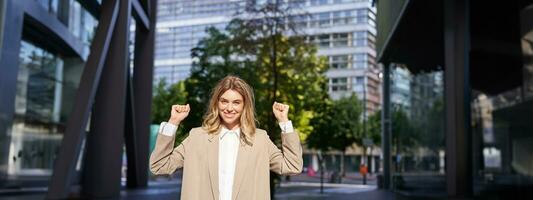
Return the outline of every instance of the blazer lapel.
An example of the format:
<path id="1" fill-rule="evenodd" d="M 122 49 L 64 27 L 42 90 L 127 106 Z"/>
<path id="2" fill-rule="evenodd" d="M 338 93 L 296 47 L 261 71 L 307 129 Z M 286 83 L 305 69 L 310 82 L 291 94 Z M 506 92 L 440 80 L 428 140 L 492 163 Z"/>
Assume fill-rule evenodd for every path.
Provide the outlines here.
<path id="1" fill-rule="evenodd" d="M 234 178 L 234 182 L 232 192 L 232 199 L 235 200 L 238 194 L 239 190 L 240 187 L 244 177 L 248 175 L 246 171 L 247 168 L 250 162 L 252 152 L 252 148 L 249 143 L 248 145 L 242 138 L 240 141 L 237 158 Z M 253 137 L 252 139 L 252 145 L 253 143 Z"/>
<path id="2" fill-rule="evenodd" d="M 218 165 L 219 140 L 216 134 L 207 134 L 208 140 L 207 139 L 208 165 L 209 173 L 212 189 L 211 187 L 214 197 L 214 199 L 217 200 L 219 199 L 219 184 Z"/>

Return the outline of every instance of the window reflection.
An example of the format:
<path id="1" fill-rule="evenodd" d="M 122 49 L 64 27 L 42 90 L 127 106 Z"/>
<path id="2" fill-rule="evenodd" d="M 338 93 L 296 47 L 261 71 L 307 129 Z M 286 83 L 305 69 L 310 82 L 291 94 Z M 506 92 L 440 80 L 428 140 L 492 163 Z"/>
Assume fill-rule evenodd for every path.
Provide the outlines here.
<path id="1" fill-rule="evenodd" d="M 17 93 L 15 99 L 15 113 L 12 127 L 8 174 L 13 175 L 49 175 L 53 166 L 53 162 L 59 150 L 66 118 L 72 107 L 71 99 L 78 85 L 82 67 L 82 62 L 78 59 L 64 58 L 59 55 L 51 53 L 28 42 L 22 41 L 19 57 L 20 63 L 17 81 Z"/>
<path id="2" fill-rule="evenodd" d="M 394 176 L 393 183 L 395 188 L 399 190 L 412 190 L 423 189 L 443 193 L 445 192 L 444 176 L 445 170 L 445 154 L 444 101 L 443 70 L 436 66 L 433 71 L 412 73 L 403 65 L 397 63 L 391 72 L 391 90 L 392 146 Z"/>
<path id="3" fill-rule="evenodd" d="M 533 135 L 533 125 L 530 118 L 533 106 L 533 99 L 525 99 L 521 87 L 513 89 L 496 94 L 490 94 L 477 90 L 473 89 L 472 110 L 472 124 L 474 156 L 478 159 L 474 160 L 475 178 L 484 186 L 507 184 L 511 182 L 514 184 L 521 184 L 520 179 L 526 180 L 533 175 Z"/>
<path id="4" fill-rule="evenodd" d="M 70 33 L 71 33 L 77 38 L 81 40 L 85 45 L 84 54 L 86 54 L 82 56 L 88 56 L 89 48 L 90 45 L 94 36 L 98 21 L 84 8 L 81 5 L 77 0 L 68 0 L 64 1 L 54 0 L 37 0 L 37 4 L 38 3 L 47 11 L 51 13 L 57 17 L 64 25 L 68 27 Z"/>

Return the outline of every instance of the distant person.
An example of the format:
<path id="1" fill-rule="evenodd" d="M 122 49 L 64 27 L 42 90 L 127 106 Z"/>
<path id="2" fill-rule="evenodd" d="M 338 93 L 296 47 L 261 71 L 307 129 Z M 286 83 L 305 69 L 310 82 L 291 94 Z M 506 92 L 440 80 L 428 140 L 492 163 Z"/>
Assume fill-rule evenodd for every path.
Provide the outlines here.
<path id="1" fill-rule="evenodd" d="M 212 92 L 207 111 L 204 116 L 202 126 L 192 129 L 180 145 L 174 148 L 175 133 L 178 126 L 188 115 L 190 111 L 189 105 L 172 105 L 170 120 L 162 123 L 156 140 L 156 144 L 150 158 L 150 170 L 156 175 L 173 173 L 178 169 L 183 167 L 183 176 L 181 194 L 181 200 L 208 200 L 213 199 L 228 200 L 232 199 L 247 200 L 270 199 L 269 170 L 282 175 L 295 175 L 301 173 L 303 166 L 302 149 L 299 137 L 288 118 L 289 105 L 273 102 L 273 112 L 282 130 L 281 138 L 282 144 L 282 150 L 278 149 L 269 138 L 265 130 L 256 128 L 256 123 L 253 90 L 244 80 L 234 76 L 227 76 L 216 85 Z"/>

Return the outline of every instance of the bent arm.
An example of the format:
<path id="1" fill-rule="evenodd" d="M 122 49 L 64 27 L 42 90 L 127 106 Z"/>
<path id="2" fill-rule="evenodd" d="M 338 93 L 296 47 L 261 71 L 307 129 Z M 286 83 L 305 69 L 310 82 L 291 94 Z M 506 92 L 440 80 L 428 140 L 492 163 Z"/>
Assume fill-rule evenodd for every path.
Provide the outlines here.
<path id="1" fill-rule="evenodd" d="M 283 175 L 296 175 L 302 172 L 303 167 L 302 148 L 299 137 L 297 132 L 290 133 L 281 133 L 282 147 L 281 151 L 268 137 L 269 146 L 270 162 L 270 170 L 278 174 Z"/>
<path id="2" fill-rule="evenodd" d="M 174 148 L 175 134 L 163 134 L 162 131 L 159 131 L 156 141 L 155 147 L 151 154 L 149 162 L 150 162 L 150 170 L 153 174 L 158 175 L 165 175 L 174 173 L 178 169 L 182 167 L 186 156 L 186 148 L 188 143 L 189 137 L 187 137 L 183 140 L 181 144 Z"/>

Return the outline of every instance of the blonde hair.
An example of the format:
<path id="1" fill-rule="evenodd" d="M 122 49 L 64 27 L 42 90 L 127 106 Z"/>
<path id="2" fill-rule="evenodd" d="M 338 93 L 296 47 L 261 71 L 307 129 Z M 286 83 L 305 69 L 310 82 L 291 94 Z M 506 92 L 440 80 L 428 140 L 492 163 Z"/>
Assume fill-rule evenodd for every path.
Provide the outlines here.
<path id="1" fill-rule="evenodd" d="M 244 108 L 239 120 L 241 133 L 245 133 L 240 135 L 246 142 L 250 142 L 249 137 L 252 137 L 255 133 L 256 126 L 255 121 L 256 123 L 254 100 L 254 96 L 252 88 L 243 80 L 235 76 L 229 75 L 224 78 L 218 82 L 211 93 L 211 99 L 210 97 L 208 108 L 203 118 L 202 127 L 210 134 L 214 134 L 219 132 L 221 128 L 221 119 L 219 115 L 218 102 L 223 93 L 229 90 L 233 90 L 239 93 L 243 97 L 244 103 Z"/>

